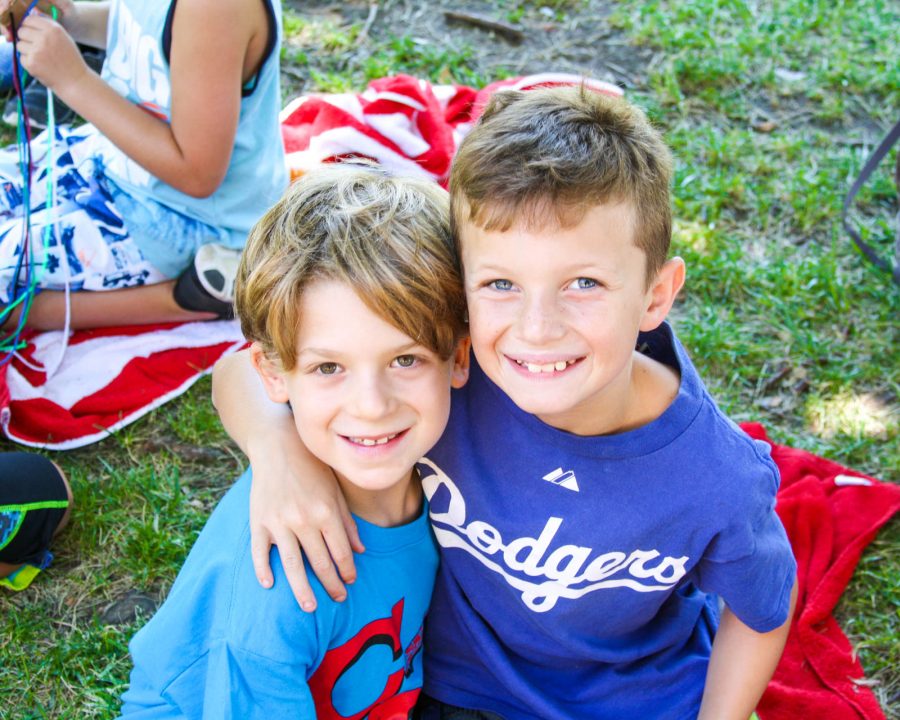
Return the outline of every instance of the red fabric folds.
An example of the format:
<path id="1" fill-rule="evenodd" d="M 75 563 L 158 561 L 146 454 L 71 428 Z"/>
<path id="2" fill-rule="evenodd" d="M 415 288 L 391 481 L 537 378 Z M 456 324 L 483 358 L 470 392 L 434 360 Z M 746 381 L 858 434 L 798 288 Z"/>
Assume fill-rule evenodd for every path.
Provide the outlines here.
<path id="1" fill-rule="evenodd" d="M 831 614 L 851 577 L 863 551 L 879 530 L 900 507 L 900 487 L 879 481 L 807 452 L 771 443 L 762 425 L 748 423 L 741 426 L 753 437 L 767 441 L 772 445 L 772 455 L 781 472 L 782 479 L 777 498 L 777 511 L 787 531 L 798 563 L 799 594 L 797 608 L 783 657 L 759 705 L 760 720 L 796 720 L 800 718 L 838 720 L 873 720 L 885 717 L 872 691 L 864 683 L 864 672 L 849 642 Z"/>

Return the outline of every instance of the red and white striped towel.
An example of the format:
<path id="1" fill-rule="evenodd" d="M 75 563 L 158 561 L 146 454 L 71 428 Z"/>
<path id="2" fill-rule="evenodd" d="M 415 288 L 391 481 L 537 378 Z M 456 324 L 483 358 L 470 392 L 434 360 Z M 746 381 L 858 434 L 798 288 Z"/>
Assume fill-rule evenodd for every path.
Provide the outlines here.
<path id="1" fill-rule="evenodd" d="M 72 333 L 57 371 L 50 378 L 41 368 L 54 366 L 65 340 L 61 331 L 40 333 L 30 338 L 27 345 L 2 371 L 0 400 L 0 420 L 7 437 L 23 445 L 64 450 L 76 448 L 101 440 L 185 391 L 213 366 L 220 357 L 246 345 L 236 320 L 192 323 L 125 327 Z"/>
<path id="2" fill-rule="evenodd" d="M 374 160 L 393 173 L 427 178 L 445 184 L 456 148 L 492 94 L 500 89 L 519 90 L 582 83 L 594 90 L 618 96 L 623 95 L 620 88 L 601 81 L 562 73 L 544 73 L 496 82 L 480 90 L 464 86 L 437 86 L 413 77 L 400 75 L 373 81 L 363 93 L 352 93 L 302 96 L 287 105 L 281 114 L 282 132 L 291 176 L 296 176 L 321 163 L 348 156 L 363 156 Z"/>

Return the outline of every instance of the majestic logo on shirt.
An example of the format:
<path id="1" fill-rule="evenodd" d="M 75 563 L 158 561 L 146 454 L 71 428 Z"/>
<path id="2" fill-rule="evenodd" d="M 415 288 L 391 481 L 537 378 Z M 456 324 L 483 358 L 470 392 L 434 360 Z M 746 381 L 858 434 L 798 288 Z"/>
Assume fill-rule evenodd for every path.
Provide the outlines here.
<path id="1" fill-rule="evenodd" d="M 579 492 L 579 488 L 574 471 L 565 471 L 560 467 L 555 470 L 543 476 L 542 479 L 575 492 Z"/>
<path id="2" fill-rule="evenodd" d="M 308 681 L 308 685 L 316 707 L 316 717 L 320 720 L 391 720 L 408 717 L 419 695 L 420 688 L 399 692 L 405 678 L 413 673 L 413 660 L 422 647 L 422 632 L 421 627 L 406 649 L 402 647 L 400 637 L 404 604 L 402 598 L 393 606 L 391 616 L 374 620 L 363 627 L 357 634 L 340 646 L 328 650 L 322 661 Z M 377 699 L 367 707 L 349 715 L 343 715 L 335 706 L 333 695 L 335 687 L 344 675 L 361 660 L 368 651 L 379 646 L 386 646 L 395 662 L 403 658 L 403 665 L 385 677 L 383 690 Z"/>
<path id="3" fill-rule="evenodd" d="M 437 540 L 443 548 L 455 548 L 467 552 L 492 571 L 502 576 L 508 584 L 520 592 L 523 603 L 534 612 L 546 612 L 552 609 L 560 598 L 576 599 L 594 591 L 613 588 L 626 588 L 639 592 L 669 591 L 686 573 L 687 556 L 675 558 L 663 556 L 656 550 L 644 550 L 597 552 L 593 548 L 570 544 L 554 545 L 554 539 L 563 523 L 563 518 L 549 517 L 543 529 L 534 537 L 527 536 L 504 539 L 497 528 L 481 520 L 467 518 L 465 499 L 453 481 L 428 458 L 420 460 L 420 469 L 431 468 L 434 474 L 422 476 L 423 487 L 430 503 L 431 520 Z M 441 488 L 450 496 L 444 512 L 437 509 L 434 497 Z"/>

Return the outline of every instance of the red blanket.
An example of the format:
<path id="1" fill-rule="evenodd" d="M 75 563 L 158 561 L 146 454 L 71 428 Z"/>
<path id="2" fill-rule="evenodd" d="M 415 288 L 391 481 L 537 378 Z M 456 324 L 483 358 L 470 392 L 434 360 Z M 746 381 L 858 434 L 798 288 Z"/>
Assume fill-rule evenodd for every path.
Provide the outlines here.
<path id="1" fill-rule="evenodd" d="M 62 331 L 33 334 L 26 345 L 8 364 L 0 367 L 0 422 L 7 437 L 23 445 L 63 450 L 80 447 L 100 440 L 184 392 L 214 365 L 220 357 L 241 347 L 245 342 L 236 321 L 211 322 L 126 327 L 74 332 L 65 346 Z"/>
<path id="2" fill-rule="evenodd" d="M 804 451 L 772 444 L 772 455 L 783 477 L 777 499 L 777 511 L 788 533 L 798 564 L 799 598 L 785 652 L 757 710 L 761 720 L 873 720 L 884 716 L 873 693 L 864 683 L 864 672 L 849 642 L 831 614 L 852 575 L 865 546 L 900 507 L 900 487 L 881 482 Z M 742 426 L 751 436 L 768 441 L 762 425 L 748 423 Z"/>

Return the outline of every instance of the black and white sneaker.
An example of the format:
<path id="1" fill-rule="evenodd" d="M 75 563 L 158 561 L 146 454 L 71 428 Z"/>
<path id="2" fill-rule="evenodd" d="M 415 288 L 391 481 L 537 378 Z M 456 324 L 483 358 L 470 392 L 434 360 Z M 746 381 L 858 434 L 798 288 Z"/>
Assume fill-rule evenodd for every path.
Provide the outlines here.
<path id="1" fill-rule="evenodd" d="M 240 259 L 241 251 L 216 244 L 207 244 L 200 247 L 191 266 L 184 271 L 178 279 L 174 291 L 175 302 L 183 309 L 194 311 L 215 313 L 222 319 L 230 319 L 234 317 L 234 285 Z"/>
<path id="2" fill-rule="evenodd" d="M 46 129 L 48 123 L 47 88 L 34 78 L 28 78 L 23 91 L 23 103 L 32 129 L 37 130 Z M 54 119 L 56 124 L 69 124 L 76 120 L 76 113 L 54 95 L 53 100 Z M 105 51 L 89 47 L 79 46 L 83 57 L 89 68 L 99 73 L 105 58 Z M 3 108 L 2 118 L 5 123 L 15 127 L 18 122 L 19 110 L 17 97 L 14 93 L 8 100 Z"/>
<path id="3" fill-rule="evenodd" d="M 45 130 L 48 123 L 47 88 L 37 80 L 30 79 L 23 90 L 23 103 L 29 122 L 30 127 L 35 130 Z M 68 124 L 73 122 L 76 117 L 75 113 L 54 95 L 53 99 L 54 117 L 56 124 Z M 11 126 L 17 126 L 19 114 L 18 99 L 15 94 L 6 102 L 3 111 L 2 118 L 5 123 Z"/>

